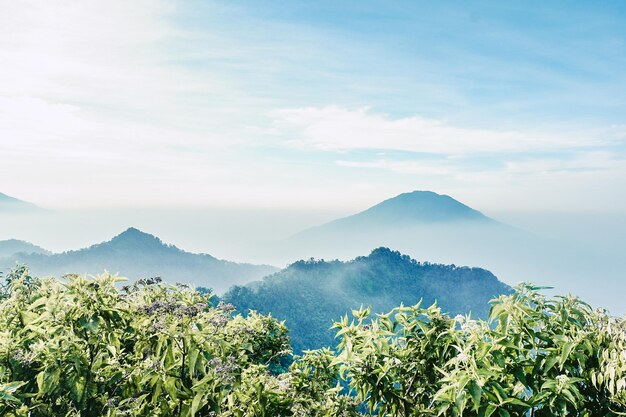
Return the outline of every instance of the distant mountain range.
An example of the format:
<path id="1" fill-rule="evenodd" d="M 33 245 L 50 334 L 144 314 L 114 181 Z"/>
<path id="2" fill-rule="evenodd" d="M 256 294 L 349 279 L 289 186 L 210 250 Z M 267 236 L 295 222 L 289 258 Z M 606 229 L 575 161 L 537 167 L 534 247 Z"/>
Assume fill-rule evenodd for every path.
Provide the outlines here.
<path id="1" fill-rule="evenodd" d="M 332 346 L 334 342 L 329 326 L 351 309 L 370 304 L 376 312 L 383 312 L 403 303 L 407 305 L 417 303 L 421 298 L 426 306 L 437 300 L 445 311 L 453 314 L 470 312 L 474 315 L 484 317 L 488 308 L 488 300 L 511 289 L 497 280 L 494 275 L 484 269 L 421 263 L 388 248 L 375 249 L 369 256 L 357 258 L 349 262 L 316 260 L 298 261 L 280 271 L 272 266 L 235 263 L 222 260 L 206 254 L 194 254 L 164 243 L 159 238 L 134 228 L 130 228 L 108 241 L 79 250 L 54 254 L 27 242 L 13 240 L 0 242 L 0 269 L 4 272 L 17 263 L 28 265 L 34 275 L 97 274 L 107 270 L 133 279 L 158 276 L 171 283 L 180 282 L 211 288 L 243 312 L 254 309 L 287 321 L 296 351 L 323 346 Z"/>
<path id="2" fill-rule="evenodd" d="M 530 281 L 537 284 L 555 286 L 558 292 L 581 295 L 593 305 L 606 307 L 617 314 L 623 314 L 623 274 L 626 264 L 618 243 L 613 251 L 607 246 L 580 243 L 573 240 L 553 240 L 538 236 L 497 221 L 448 196 L 426 191 L 417 191 L 393 197 L 359 213 L 303 231 L 287 239 L 250 246 L 241 245 L 239 252 L 231 249 L 237 245 L 236 231 L 220 230 L 218 234 L 238 259 L 253 259 L 259 264 L 288 265 L 299 259 L 353 259 L 378 247 L 388 247 L 420 260 L 441 264 L 474 265 L 487 269 L 506 282 Z M 8 254 L 14 250 L 0 252 L 0 271 L 19 262 L 28 263 L 37 274 L 98 273 L 107 270 L 134 278 L 150 275 L 160 275 L 170 281 L 190 282 L 200 286 L 211 287 L 221 293 L 234 284 L 244 284 L 278 270 L 268 265 L 235 264 L 206 255 L 193 254 L 164 244 L 153 236 L 131 229 L 111 241 L 85 249 L 61 254 L 18 255 Z M 44 226 L 62 216 L 57 214 L 49 216 L 14 216 L 20 221 L 38 221 Z M 594 291 L 598 278 L 608 291 Z M 184 224 L 199 224 L 200 220 L 184 219 Z M 8 222 L 12 216 L 0 216 Z M 28 248 L 19 252 L 36 252 Z M 214 240 L 211 245 L 220 247 Z"/>
<path id="3" fill-rule="evenodd" d="M 224 291 L 232 285 L 246 283 L 279 270 L 273 266 L 228 262 L 206 254 L 196 254 L 184 251 L 172 245 L 165 244 L 158 238 L 134 228 L 130 228 L 107 242 L 101 243 L 84 249 L 56 254 L 40 253 L 17 253 L 0 260 L 0 266 L 6 269 L 17 263 L 26 264 L 35 275 L 50 275 L 61 276 L 68 273 L 89 274 L 98 274 L 106 270 L 133 279 L 158 276 L 171 283 L 182 282 L 211 288 L 219 293 Z"/>
<path id="4" fill-rule="evenodd" d="M 31 254 L 35 253 L 38 254 L 50 254 L 50 252 L 43 248 L 28 242 L 20 240 L 12 239 L 0 241 L 0 258 L 7 257 L 20 253 Z"/>
<path id="5" fill-rule="evenodd" d="M 3 193 L 0 193 L 0 213 L 5 212 L 26 212 L 41 211 L 41 208 L 31 203 L 24 201 L 18 199 L 7 195 Z"/>
<path id="6" fill-rule="evenodd" d="M 511 288 L 501 282 L 490 272 L 483 269 L 417 262 L 409 257 L 387 248 L 377 248 L 367 257 L 358 257 L 350 262 L 313 260 L 299 261 L 261 281 L 231 288 L 223 297 L 224 301 L 232 303 L 242 312 L 252 309 L 286 321 L 286 325 L 291 329 L 292 345 L 296 351 L 335 345 L 330 326 L 343 315 L 360 306 L 372 306 L 374 312 L 383 313 L 401 304 L 413 305 L 422 300 L 423 306 L 428 306 L 437 301 L 444 311 L 453 315 L 471 312 L 474 317 L 486 317 L 489 307 L 488 301 L 498 295 L 510 292 Z"/>

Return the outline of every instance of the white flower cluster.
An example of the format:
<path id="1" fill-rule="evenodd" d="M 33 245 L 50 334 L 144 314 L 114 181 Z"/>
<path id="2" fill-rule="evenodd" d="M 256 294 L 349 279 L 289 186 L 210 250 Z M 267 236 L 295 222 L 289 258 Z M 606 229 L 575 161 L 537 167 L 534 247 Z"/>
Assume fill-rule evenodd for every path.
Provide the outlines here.
<path id="1" fill-rule="evenodd" d="M 559 375 L 556 377 L 557 385 L 558 383 L 558 388 L 562 388 L 566 385 L 570 378 L 566 375 Z"/>
<path id="2" fill-rule="evenodd" d="M 461 331 L 469 333 L 471 333 L 479 329 L 480 327 L 478 321 L 469 318 L 460 314 L 459 314 L 454 317 L 455 321 L 459 323 Z"/>

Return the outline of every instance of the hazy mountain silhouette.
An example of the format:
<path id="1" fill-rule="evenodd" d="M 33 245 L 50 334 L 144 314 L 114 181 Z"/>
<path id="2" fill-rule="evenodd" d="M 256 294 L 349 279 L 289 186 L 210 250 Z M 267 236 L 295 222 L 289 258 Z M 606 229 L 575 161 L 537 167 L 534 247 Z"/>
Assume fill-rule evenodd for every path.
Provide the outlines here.
<path id="1" fill-rule="evenodd" d="M 31 253 L 46 254 L 50 254 L 50 252 L 43 248 L 28 242 L 20 240 L 12 239 L 0 241 L 0 258 L 7 257 L 20 253 L 33 254 Z"/>
<path id="2" fill-rule="evenodd" d="M 352 233 L 356 232 L 361 233 L 401 229 L 409 227 L 442 226 L 450 224 L 459 225 L 467 224 L 483 226 L 499 224 L 497 222 L 478 211 L 446 195 L 442 195 L 429 191 L 413 191 L 415 192 L 404 193 L 384 201 L 366 210 L 350 216 L 332 221 L 323 225 L 309 229 L 299 233 L 292 238 L 296 240 L 313 238 L 331 233 Z"/>
<path id="3" fill-rule="evenodd" d="M 429 191 L 415 191 L 408 193 L 404 193 L 384 201 L 360 213 L 344 218 L 333 221 L 321 227 L 326 228 L 347 227 L 395 227 L 416 224 L 423 224 L 453 222 L 493 222 L 493 220 L 479 212 L 446 195 L 442 195 Z"/>
<path id="4" fill-rule="evenodd" d="M 428 191 L 416 191 L 402 194 L 384 201 L 362 212 L 302 231 L 282 243 L 278 252 L 290 254 L 287 259 L 310 258 L 352 258 L 368 250 L 372 247 L 385 246 L 397 248 L 411 255 L 437 262 L 482 265 L 480 259 L 464 256 L 476 250 L 476 243 L 503 239 L 508 241 L 528 238 L 527 234 L 519 230 L 489 218 L 480 212 L 448 196 Z M 457 252 L 464 254 L 463 258 L 456 258 Z M 472 243 L 468 248 L 468 239 Z"/>
<path id="5" fill-rule="evenodd" d="M 242 312 L 252 309 L 264 313 L 269 313 L 281 320 L 286 320 L 286 325 L 290 328 L 293 345 L 297 351 L 324 346 L 334 346 L 333 332 L 328 330 L 332 323 L 353 309 L 363 305 L 372 307 L 374 312 L 383 313 L 400 304 L 415 305 L 421 298 L 425 307 L 437 301 L 444 311 L 453 314 L 463 314 L 471 312 L 474 317 L 486 317 L 489 306 L 488 301 L 496 296 L 511 291 L 510 287 L 502 283 L 490 272 L 483 269 L 417 262 L 409 257 L 387 248 L 377 248 L 367 257 L 360 257 L 348 262 L 315 260 L 299 261 L 261 281 L 231 288 L 224 296 L 224 300 L 232 303 Z"/>
<path id="6" fill-rule="evenodd" d="M 159 238 L 134 228 L 130 228 L 108 241 L 84 249 L 56 254 L 17 254 L 0 262 L 5 268 L 16 263 L 26 263 L 35 275 L 53 275 L 60 276 L 68 273 L 89 274 L 101 273 L 106 270 L 134 279 L 144 277 L 159 276 L 169 283 L 182 282 L 211 288 L 220 293 L 232 285 L 245 283 L 260 278 L 278 270 L 272 266 L 237 263 L 221 260 L 207 254 L 196 254 L 184 251 L 174 246 L 163 243 Z"/>
<path id="7" fill-rule="evenodd" d="M 41 211 L 42 209 L 34 204 L 9 196 L 3 193 L 0 193 L 0 213 L 5 212 L 26 212 Z"/>

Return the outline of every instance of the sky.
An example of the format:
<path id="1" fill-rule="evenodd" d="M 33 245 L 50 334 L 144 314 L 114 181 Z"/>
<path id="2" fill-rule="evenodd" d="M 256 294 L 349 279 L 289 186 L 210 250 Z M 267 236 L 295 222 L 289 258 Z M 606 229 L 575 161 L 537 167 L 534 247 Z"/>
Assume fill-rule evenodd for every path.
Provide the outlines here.
<path id="1" fill-rule="evenodd" d="M 102 1 L 0 0 L 0 192 L 50 208 L 135 207 L 191 207 L 323 210 L 349 211 L 361 209 L 397 194 L 413 190 L 430 190 L 449 195 L 484 211 L 626 212 L 626 1 L 474 1 L 313 1 Z"/>

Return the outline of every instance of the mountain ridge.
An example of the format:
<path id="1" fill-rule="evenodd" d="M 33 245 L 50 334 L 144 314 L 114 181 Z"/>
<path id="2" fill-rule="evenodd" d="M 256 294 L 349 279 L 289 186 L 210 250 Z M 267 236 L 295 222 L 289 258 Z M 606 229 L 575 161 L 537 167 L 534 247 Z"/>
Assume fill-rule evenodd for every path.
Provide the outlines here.
<path id="1" fill-rule="evenodd" d="M 349 261 L 334 260 L 330 261 L 312 259 L 296 261 L 286 268 L 263 279 L 246 285 L 233 287 L 223 296 L 223 300 L 233 304 L 243 313 L 253 310 L 272 315 L 280 320 L 286 320 L 286 324 L 291 330 L 292 343 L 296 351 L 333 345 L 333 335 L 328 330 L 333 322 L 361 305 L 372 306 L 373 312 L 383 313 L 400 304 L 413 305 L 422 300 L 422 305 L 431 305 L 436 299 L 444 311 L 453 314 L 464 314 L 471 311 L 474 316 L 485 317 L 489 308 L 488 301 L 494 297 L 510 291 L 510 287 L 500 281 L 490 272 L 485 269 L 419 262 L 408 256 L 385 247 L 378 247 L 365 256 L 359 256 Z"/>
<path id="2" fill-rule="evenodd" d="M 36 275 L 64 275 L 68 273 L 91 274 L 101 273 L 106 270 L 119 273 L 132 279 L 150 276 L 159 276 L 171 283 L 184 282 L 200 286 L 209 287 L 218 292 L 224 291 L 232 285 L 245 283 L 265 276 L 278 270 L 274 266 L 232 262 L 220 259 L 208 254 L 198 254 L 185 251 L 173 245 L 165 243 L 158 237 L 131 227 L 109 240 L 80 249 L 53 254 L 16 254 L 0 261 L 2 266 L 18 263 L 26 264 Z"/>
<path id="3" fill-rule="evenodd" d="M 30 253 L 51 254 L 51 252 L 41 247 L 29 242 L 21 240 L 15 239 L 9 239 L 0 241 L 0 257 L 6 257 L 11 256 L 18 253 Z"/>

